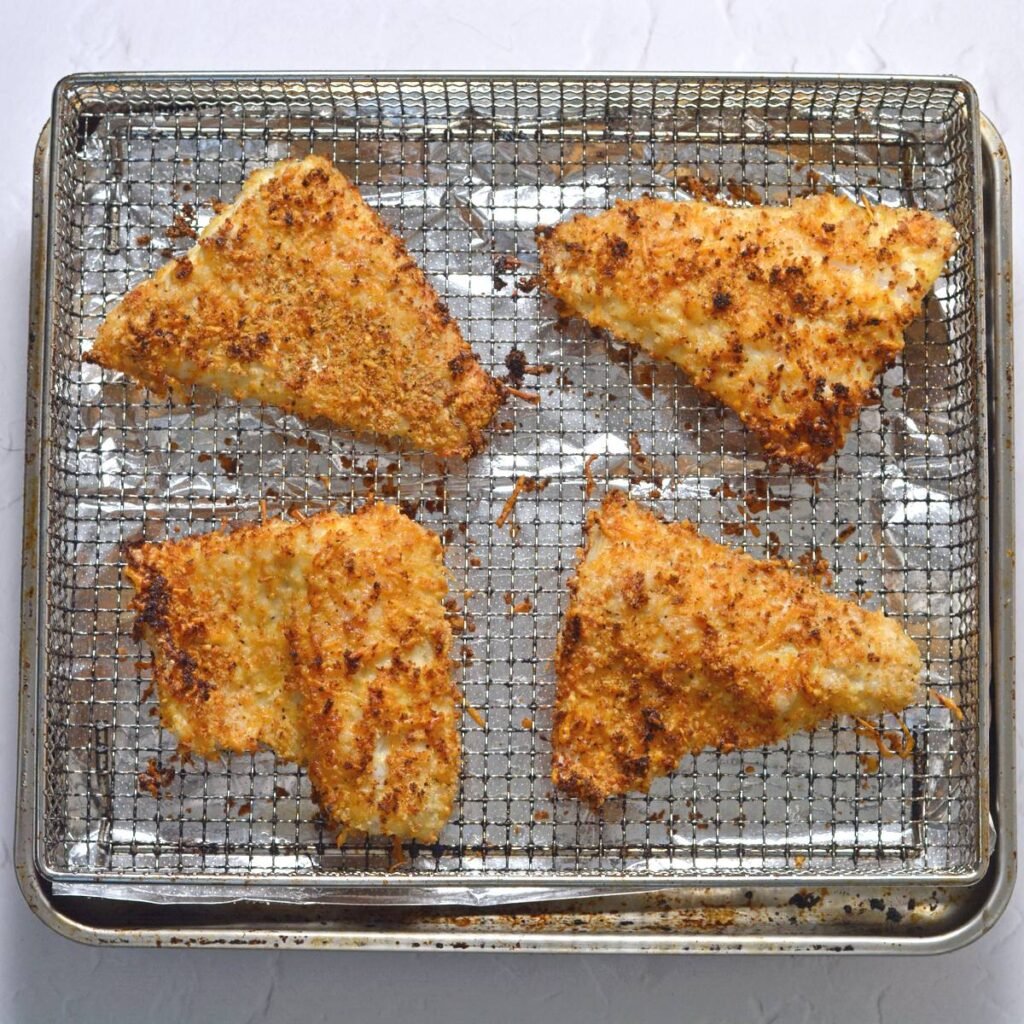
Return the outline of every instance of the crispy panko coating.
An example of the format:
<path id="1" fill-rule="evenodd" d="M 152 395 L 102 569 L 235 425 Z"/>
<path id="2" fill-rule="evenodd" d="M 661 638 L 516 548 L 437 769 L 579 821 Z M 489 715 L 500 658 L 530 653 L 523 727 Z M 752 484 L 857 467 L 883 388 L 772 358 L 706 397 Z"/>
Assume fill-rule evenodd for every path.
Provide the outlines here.
<path id="1" fill-rule="evenodd" d="M 483 431 L 501 403 L 501 387 L 482 368 L 422 271 L 353 185 L 323 157 L 281 162 L 249 176 L 235 202 L 212 219 L 188 254 L 163 266 L 153 277 L 136 286 L 106 318 L 85 360 L 125 373 L 160 394 L 181 394 L 197 383 L 241 398 L 258 399 L 309 419 L 323 417 L 344 428 L 402 439 L 436 454 L 468 456 L 483 445 Z"/>
<path id="2" fill-rule="evenodd" d="M 448 590 L 439 538 L 386 505 L 387 515 L 351 517 L 343 534 L 328 540 L 314 558 L 309 586 L 309 628 L 296 679 L 304 710 L 304 746 L 310 777 L 323 808 L 332 820 L 357 831 L 434 841 L 450 816 L 459 778 L 458 693 L 452 679 L 451 630 L 442 606 Z"/>
<path id="3" fill-rule="evenodd" d="M 459 776 L 458 693 L 451 676 L 451 634 L 443 604 L 448 587 L 439 538 L 382 502 L 345 517 L 329 511 L 295 523 L 277 519 L 237 530 L 138 546 L 130 551 L 127 573 L 133 585 L 137 632 L 152 647 L 161 721 L 177 736 L 181 750 L 206 756 L 270 747 L 279 757 L 307 765 L 317 798 L 332 824 L 340 829 L 434 841 L 451 814 Z"/>
<path id="4" fill-rule="evenodd" d="M 819 464 L 843 446 L 847 430 L 864 405 L 876 399 L 876 378 L 903 351 L 903 331 L 919 313 L 924 298 L 955 248 L 955 232 L 949 223 L 920 210 L 860 206 L 834 194 L 795 199 L 789 207 L 730 208 L 701 202 L 676 202 L 652 198 L 624 201 L 595 216 L 581 215 L 538 233 L 543 282 L 568 312 L 684 369 L 698 387 L 733 409 L 761 442 L 767 454 L 809 469 Z"/>
<path id="5" fill-rule="evenodd" d="M 769 744 L 841 714 L 868 716 L 902 710 L 917 698 L 922 664 L 917 646 L 896 621 L 827 593 L 780 562 L 761 561 L 707 539 L 689 522 L 667 523 L 615 491 L 588 518 L 585 540 L 557 648 L 552 778 L 558 787 L 597 808 L 610 796 L 648 789 L 655 778 L 674 771 L 683 755 L 707 748 L 748 748 Z"/>

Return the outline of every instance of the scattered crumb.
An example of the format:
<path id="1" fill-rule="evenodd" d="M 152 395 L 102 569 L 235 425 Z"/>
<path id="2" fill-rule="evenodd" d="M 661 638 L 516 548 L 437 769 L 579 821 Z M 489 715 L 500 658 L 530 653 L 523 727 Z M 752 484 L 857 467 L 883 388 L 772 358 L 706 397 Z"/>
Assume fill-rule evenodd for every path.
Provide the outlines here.
<path id="1" fill-rule="evenodd" d="M 521 493 L 528 493 L 545 489 L 550 482 L 550 478 L 537 479 L 525 476 L 519 476 L 516 481 L 511 493 L 506 500 L 500 513 L 495 522 L 499 528 L 504 527 L 515 507 Z"/>
<path id="2" fill-rule="evenodd" d="M 963 711 L 953 699 L 936 692 L 933 688 L 929 687 L 927 692 L 930 697 L 944 707 L 955 717 L 957 721 L 963 721 L 965 716 Z"/>
<path id="3" fill-rule="evenodd" d="M 741 202 L 745 202 L 751 205 L 761 205 L 763 201 L 761 196 L 754 187 L 748 184 L 735 181 L 734 179 L 729 179 L 726 183 L 726 190 L 732 199 Z"/>
<path id="4" fill-rule="evenodd" d="M 694 174 L 681 174 L 677 179 L 677 185 L 688 192 L 696 199 L 711 203 L 721 203 L 717 190 L 712 182 L 704 180 Z"/>
<path id="5" fill-rule="evenodd" d="M 393 871 L 403 866 L 407 861 L 406 853 L 401 841 L 398 836 L 393 836 L 391 845 L 389 871 Z"/>
<path id="6" fill-rule="evenodd" d="M 463 699 L 463 703 L 468 715 L 480 728 L 485 729 L 486 727 L 486 721 L 483 715 L 475 708 Z"/>
<path id="7" fill-rule="evenodd" d="M 541 399 L 539 394 L 532 392 L 527 392 L 506 384 L 503 389 L 509 394 L 535 405 L 539 404 Z"/>
<path id="8" fill-rule="evenodd" d="M 144 791 L 154 798 L 159 798 L 162 790 L 172 784 L 175 774 L 174 769 L 169 767 L 165 768 L 157 759 L 151 757 L 145 770 L 139 774 L 137 780 L 139 789 Z"/>
<path id="9" fill-rule="evenodd" d="M 534 727 L 534 722 L 532 718 L 528 717 L 524 717 L 521 721 L 521 726 L 523 729 L 532 730 Z"/>
<path id="10" fill-rule="evenodd" d="M 832 587 L 833 579 L 827 560 L 822 557 L 820 546 L 815 545 L 812 549 L 803 553 L 793 565 L 794 570 L 813 579 L 823 588 Z"/>
<path id="11" fill-rule="evenodd" d="M 495 272 L 503 272 L 510 273 L 519 269 L 522 265 L 522 261 L 512 254 L 501 254 L 495 257 L 493 265 Z"/>
<path id="12" fill-rule="evenodd" d="M 194 211 L 189 204 L 184 204 L 183 212 L 176 212 L 171 224 L 166 231 L 166 236 L 171 239 L 186 238 L 196 238 L 197 234 L 196 229 L 192 226 L 186 218 L 194 215 Z"/>
<path id="13" fill-rule="evenodd" d="M 857 727 L 854 731 L 856 735 L 869 739 L 877 745 L 881 757 L 898 757 L 905 760 L 910 757 L 915 748 L 915 741 L 911 732 L 902 719 L 898 719 L 901 732 L 889 731 L 883 732 L 870 722 L 862 718 L 854 717 Z"/>
<path id="14" fill-rule="evenodd" d="M 628 437 L 628 441 L 632 457 L 638 464 L 642 474 L 646 475 L 650 474 L 652 467 L 651 459 L 644 452 L 641 446 L 639 438 L 636 433 L 630 433 Z"/>
<path id="15" fill-rule="evenodd" d="M 584 465 L 585 489 L 585 496 L 588 500 L 591 497 L 595 487 L 595 482 L 591 468 L 593 464 L 599 457 L 596 453 L 587 456 Z"/>
<path id="16" fill-rule="evenodd" d="M 538 376 L 553 372 L 553 364 L 535 364 L 527 362 L 525 353 L 514 346 L 505 357 L 505 364 L 508 372 L 505 379 L 505 383 L 513 388 L 518 388 L 522 385 L 524 375 Z"/>

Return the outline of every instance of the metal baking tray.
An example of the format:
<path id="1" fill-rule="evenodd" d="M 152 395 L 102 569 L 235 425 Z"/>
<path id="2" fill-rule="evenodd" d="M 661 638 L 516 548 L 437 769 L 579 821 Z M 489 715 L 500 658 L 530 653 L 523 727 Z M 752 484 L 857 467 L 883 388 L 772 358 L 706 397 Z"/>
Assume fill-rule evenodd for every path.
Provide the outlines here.
<path id="1" fill-rule="evenodd" d="M 1013 879 L 1012 575 L 1002 554 L 1012 547 L 1008 161 L 970 86 L 956 79 L 645 76 L 77 76 L 61 81 L 37 157 L 27 447 L 18 871 L 28 901 L 57 929 L 86 941 L 607 950 L 948 948 L 980 933 L 1005 904 Z M 122 569 L 124 543 L 256 516 L 259 505 L 354 508 L 368 489 L 390 496 L 446 537 L 446 560 L 466 598 L 459 683 L 485 725 L 466 714 L 464 776 L 454 819 L 436 847 L 409 846 L 397 865 L 386 842 L 335 848 L 316 817 L 304 773 L 265 754 L 182 766 L 155 721 L 142 650 L 131 639 Z M 930 697 L 907 714 L 916 749 L 908 760 L 883 759 L 844 722 L 763 751 L 693 756 L 644 798 L 622 800 L 598 818 L 549 790 L 550 655 L 586 504 L 584 463 L 591 454 L 598 489 L 620 486 L 734 544 L 827 567 L 836 589 L 899 614 L 924 651 L 929 685 L 965 710 L 960 722 Z M 256 165 L 313 149 L 329 154 L 410 244 L 485 363 L 498 373 L 513 346 L 553 371 L 538 380 L 539 406 L 507 406 L 485 452 L 463 467 L 306 425 L 272 410 L 197 393 L 189 405 L 169 404 L 82 365 L 80 357 L 106 310 L 129 286 L 164 261 Z M 531 284 L 533 226 L 631 194 L 718 195 L 726 202 L 779 201 L 824 186 L 876 202 L 919 205 L 950 217 L 964 241 L 909 334 L 906 352 L 841 452 L 813 480 L 766 466 L 733 417 L 699 396 L 677 372 L 558 319 Z M 517 505 L 511 529 L 494 521 L 520 474 L 550 481 Z M 139 784 L 152 764 L 167 785 Z M 529 596 L 530 614 L 508 613 Z"/>

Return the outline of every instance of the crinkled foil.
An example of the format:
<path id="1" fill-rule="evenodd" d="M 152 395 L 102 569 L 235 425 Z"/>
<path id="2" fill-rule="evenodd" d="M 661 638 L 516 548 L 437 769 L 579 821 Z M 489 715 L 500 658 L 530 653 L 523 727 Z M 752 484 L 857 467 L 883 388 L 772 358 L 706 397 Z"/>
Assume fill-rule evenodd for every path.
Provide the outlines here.
<path id="1" fill-rule="evenodd" d="M 934 132 L 865 121 L 818 123 L 789 112 L 787 124 L 734 103 L 691 115 L 639 116 L 625 101 L 595 114 L 552 97 L 526 124 L 458 95 L 441 118 L 410 118 L 398 89 L 375 94 L 372 118 L 225 101 L 210 117 L 171 108 L 99 116 L 63 158 L 64 209 L 52 367 L 45 864 L 62 892 L 150 900 L 239 899 L 223 882 L 246 882 L 244 898 L 484 904 L 571 894 L 729 878 L 948 874 L 973 870 L 978 860 L 979 415 L 968 262 L 958 253 L 908 333 L 906 353 L 882 378 L 880 404 L 864 410 L 844 449 L 812 478 L 769 467 L 735 416 L 699 394 L 682 374 L 576 322 L 563 323 L 537 284 L 533 228 L 641 194 L 777 203 L 813 189 L 831 188 L 878 203 L 924 205 L 970 229 L 958 170 Z M 319 818 L 305 772 L 266 753 L 210 761 L 177 759 L 174 737 L 160 729 L 145 648 L 134 641 L 123 567 L 126 544 L 208 530 L 289 510 L 355 509 L 371 494 L 396 503 L 443 537 L 455 598 L 457 678 L 466 699 L 462 784 L 451 821 L 435 847 L 352 840 L 339 849 Z M 902 717 L 914 741 L 907 757 L 881 757 L 873 739 L 844 719 L 771 748 L 690 756 L 646 795 L 613 800 L 601 816 L 552 791 L 549 776 L 554 642 L 585 514 L 610 487 L 622 489 L 732 546 L 792 561 L 836 592 L 897 617 L 921 646 L 932 691 L 957 701 L 963 721 L 929 695 Z M 483 362 L 500 376 L 513 349 L 536 371 L 513 381 L 540 402 L 510 398 L 476 458 L 446 461 L 203 392 L 186 404 L 158 399 L 130 382 L 79 362 L 103 316 L 126 289 L 177 253 L 254 169 L 313 148 L 328 155 L 410 246 Z M 530 480 L 502 526 L 497 523 L 519 478 Z"/>

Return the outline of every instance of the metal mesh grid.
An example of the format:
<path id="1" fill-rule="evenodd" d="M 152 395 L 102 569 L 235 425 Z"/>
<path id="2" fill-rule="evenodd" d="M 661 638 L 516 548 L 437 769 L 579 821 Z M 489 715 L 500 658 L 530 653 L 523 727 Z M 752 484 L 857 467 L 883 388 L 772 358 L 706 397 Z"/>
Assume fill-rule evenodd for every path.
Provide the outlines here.
<path id="1" fill-rule="evenodd" d="M 904 359 L 884 376 L 880 406 L 864 411 L 843 450 L 813 480 L 767 468 L 736 418 L 702 396 L 679 373 L 575 324 L 557 324 L 554 307 L 525 280 L 536 265 L 532 227 L 646 191 L 686 199 L 697 180 L 729 201 L 777 201 L 828 186 L 877 202 L 921 206 L 948 217 L 966 240 L 976 232 L 971 103 L 956 83 L 673 79 L 70 80 L 59 94 L 55 131 L 48 434 L 47 630 L 40 861 L 53 877 L 149 878 L 311 877 L 319 883 L 377 875 L 443 880 L 901 875 L 930 876 L 973 872 L 982 856 L 978 785 L 984 760 L 979 681 L 979 478 L 986 472 L 980 424 L 974 249 L 962 245 L 910 331 Z M 388 842 L 369 840 L 337 849 L 318 819 L 304 772 L 267 754 L 180 764 L 157 722 L 144 651 L 132 640 L 123 546 L 258 517 L 258 506 L 353 509 L 371 489 L 396 501 L 444 537 L 456 595 L 468 591 L 457 681 L 487 725 L 463 719 L 464 773 L 455 812 L 437 847 L 407 846 L 407 861 L 395 867 Z M 600 817 L 552 793 L 548 776 L 554 640 L 586 508 L 584 464 L 592 454 L 596 493 L 619 486 L 733 546 L 828 564 L 836 591 L 887 608 L 921 644 L 929 687 L 956 700 L 966 715 L 961 723 L 930 697 L 904 716 L 916 742 L 910 759 L 884 759 L 845 719 L 765 750 L 691 756 L 647 795 L 613 801 Z M 201 226 L 254 168 L 314 149 L 328 155 L 409 244 L 486 366 L 500 374 L 512 346 L 554 369 L 536 380 L 542 403 L 506 405 L 484 453 L 465 464 L 387 448 L 263 408 L 197 392 L 189 404 L 171 404 L 80 361 L 104 314 L 128 288 L 192 242 L 173 227 L 185 217 Z M 494 523 L 519 475 L 550 480 L 546 489 L 520 497 L 510 527 Z M 139 785 L 149 765 L 169 771 L 158 788 Z M 495 261 L 507 254 L 523 262 L 517 271 Z M 528 614 L 509 608 L 529 596 Z"/>

